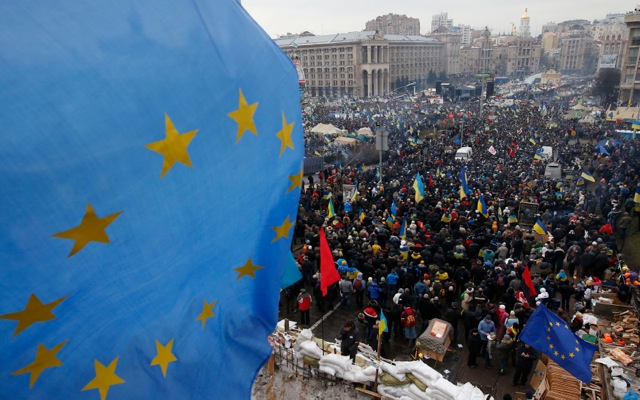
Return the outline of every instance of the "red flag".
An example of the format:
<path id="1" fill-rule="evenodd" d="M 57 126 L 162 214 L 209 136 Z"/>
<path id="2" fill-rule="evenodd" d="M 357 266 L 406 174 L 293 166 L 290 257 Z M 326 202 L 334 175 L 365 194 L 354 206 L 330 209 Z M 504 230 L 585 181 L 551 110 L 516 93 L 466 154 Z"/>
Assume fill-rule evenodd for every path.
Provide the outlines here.
<path id="1" fill-rule="evenodd" d="M 515 152 L 513 148 L 510 148 L 509 151 L 509 156 L 513 158 L 515 158 Z"/>
<path id="2" fill-rule="evenodd" d="M 428 187 L 431 187 L 433 184 L 433 178 L 431 173 L 429 174 Z"/>
<path id="3" fill-rule="evenodd" d="M 323 296 L 326 296 L 328 287 L 340 280 L 340 276 L 336 268 L 332 253 L 329 247 L 325 234 L 324 229 L 320 229 L 320 270 L 321 278 L 320 287 Z"/>
<path id="4" fill-rule="evenodd" d="M 522 278 L 523 276 L 524 283 L 529 290 L 529 296 L 533 297 L 537 295 L 537 293 L 534 285 L 531 278 L 530 272 L 528 266 L 525 266 L 524 272 L 522 274 Z"/>

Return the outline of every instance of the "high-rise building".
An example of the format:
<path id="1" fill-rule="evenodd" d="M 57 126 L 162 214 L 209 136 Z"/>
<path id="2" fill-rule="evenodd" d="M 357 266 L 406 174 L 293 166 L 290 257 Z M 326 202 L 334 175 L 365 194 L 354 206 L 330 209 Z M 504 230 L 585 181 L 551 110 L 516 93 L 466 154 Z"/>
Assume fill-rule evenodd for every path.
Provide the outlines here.
<path id="1" fill-rule="evenodd" d="M 446 12 L 440 12 L 442 13 L 438 14 L 432 16 L 431 31 L 432 32 L 439 28 L 439 27 L 443 26 L 447 28 L 451 28 L 453 25 L 453 19 L 448 19 L 448 13 Z"/>
<path id="2" fill-rule="evenodd" d="M 594 37 L 599 48 L 598 61 L 598 70 L 605 68 L 614 68 L 621 69 L 625 49 L 628 35 L 629 29 L 624 22 L 624 15 L 618 14 L 608 14 L 606 19 L 600 20 L 596 20 L 593 27 Z M 620 18 L 615 17 L 620 16 Z"/>
<path id="3" fill-rule="evenodd" d="M 629 30 L 626 43 L 626 47 L 621 64 L 622 69 L 619 94 L 619 102 L 625 105 L 633 103 L 638 104 L 640 97 L 640 75 L 638 71 L 640 67 L 639 61 L 640 47 L 640 8 L 636 8 L 635 10 L 626 14 L 624 18 L 625 23 Z"/>
<path id="4" fill-rule="evenodd" d="M 443 70 L 446 75 L 451 75 L 460 73 L 460 53 L 462 32 L 454 27 L 451 29 L 441 26 L 430 34 L 428 36 L 436 39 L 443 43 L 443 45 L 441 53 Z"/>
<path id="5" fill-rule="evenodd" d="M 403 35 L 420 35 L 420 19 L 408 17 L 405 15 L 391 14 L 380 16 L 373 20 L 366 22 L 366 31 L 378 31 L 384 34 Z"/>
<path id="6" fill-rule="evenodd" d="M 561 73 L 568 74 L 587 75 L 592 74 L 596 71 L 597 63 L 598 49 L 593 38 L 587 29 L 581 24 L 576 23 L 571 25 L 567 25 L 567 29 L 560 34 L 559 43 L 560 52 L 558 62 L 558 68 Z"/>

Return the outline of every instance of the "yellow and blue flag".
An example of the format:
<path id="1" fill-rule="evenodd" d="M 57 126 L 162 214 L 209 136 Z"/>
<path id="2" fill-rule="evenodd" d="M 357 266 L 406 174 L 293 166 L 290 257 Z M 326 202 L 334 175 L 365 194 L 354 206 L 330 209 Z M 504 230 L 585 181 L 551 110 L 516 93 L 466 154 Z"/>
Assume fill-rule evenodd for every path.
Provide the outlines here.
<path id="1" fill-rule="evenodd" d="M 380 172 L 379 167 L 376 167 L 376 172 L 375 176 L 376 178 L 380 178 Z"/>
<path id="2" fill-rule="evenodd" d="M 360 212 L 359 217 L 358 217 L 361 222 L 366 218 L 366 216 L 363 209 L 361 209 Z"/>
<path id="3" fill-rule="evenodd" d="M 529 141 L 532 145 L 536 145 L 537 143 L 536 139 L 534 137 L 530 137 L 529 140 Z"/>
<path id="4" fill-rule="evenodd" d="M 403 217 L 403 219 L 399 234 L 399 236 L 401 239 L 405 239 L 406 237 L 406 232 L 407 226 L 406 217 Z"/>
<path id="5" fill-rule="evenodd" d="M 501 207 L 499 205 L 498 210 L 498 216 L 501 221 L 503 217 L 503 211 Z"/>
<path id="6" fill-rule="evenodd" d="M 557 364 L 582 382 L 589 383 L 592 377 L 590 366 L 597 347 L 583 340 L 573 333 L 567 323 L 542 305 L 536 309 L 527 322 L 520 336 L 520 340 L 546 355 Z"/>
<path id="7" fill-rule="evenodd" d="M 486 219 L 488 216 L 488 212 L 486 204 L 484 200 L 483 195 L 480 195 L 477 204 L 477 211 L 479 211 Z"/>
<path id="8" fill-rule="evenodd" d="M 466 197 L 470 192 L 467 181 L 466 166 L 463 166 L 461 171 L 459 175 L 459 178 L 461 182 L 460 193 L 459 192 L 460 197 L 460 201 L 461 200 Z"/>
<path id="9" fill-rule="evenodd" d="M 0 251 L 2 255 L 0 315 L 1 389 L 4 398 L 250 398 L 254 377 L 272 353 L 267 339 L 278 321 L 278 300 L 284 269 L 291 259 L 290 248 L 303 178 L 303 138 L 296 67 L 236 1 L 155 2 L 150 4 L 124 0 L 116 5 L 73 0 L 51 6 L 43 2 L 4 3 L 0 17 L 2 44 L 0 164 Z"/>
<path id="10" fill-rule="evenodd" d="M 388 327 L 387 320 L 382 310 L 380 312 L 380 318 L 378 328 L 379 326 L 379 335 L 382 335 L 383 332 L 388 332 Z"/>
<path id="11" fill-rule="evenodd" d="M 510 214 L 508 218 L 508 223 L 511 224 L 517 224 L 518 222 L 517 216 L 514 214 Z"/>
<path id="12" fill-rule="evenodd" d="M 334 205 L 332 197 L 330 200 L 329 198 L 329 203 L 327 208 L 328 214 L 327 213 L 327 218 L 331 218 L 335 216 L 335 212 Z"/>
<path id="13" fill-rule="evenodd" d="M 391 213 L 395 220 L 395 218 L 397 214 L 397 207 L 395 201 L 392 201 L 391 209 Z"/>
<path id="14" fill-rule="evenodd" d="M 450 214 L 448 213 L 444 213 L 441 218 L 441 222 L 447 223 L 451 222 L 452 218 Z"/>
<path id="15" fill-rule="evenodd" d="M 640 130 L 640 120 L 634 120 L 636 119 L 632 120 L 632 129 L 635 130 Z"/>
<path id="16" fill-rule="evenodd" d="M 424 190 L 424 186 L 420 175 L 419 172 L 416 175 L 414 182 L 412 186 L 415 191 L 415 199 L 416 203 L 418 203 L 424 199 L 425 194 Z"/>
<path id="17" fill-rule="evenodd" d="M 533 226 L 533 230 L 537 233 L 543 235 L 549 234 L 548 233 L 548 231 L 545 225 L 541 219 L 538 219 L 536 223 Z"/>
<path id="18" fill-rule="evenodd" d="M 640 186 L 637 186 L 635 191 L 634 198 L 634 211 L 636 212 L 640 212 Z"/>
<path id="19" fill-rule="evenodd" d="M 588 181 L 593 182 L 595 182 L 595 179 L 590 172 L 586 170 L 582 170 L 581 177 Z"/>

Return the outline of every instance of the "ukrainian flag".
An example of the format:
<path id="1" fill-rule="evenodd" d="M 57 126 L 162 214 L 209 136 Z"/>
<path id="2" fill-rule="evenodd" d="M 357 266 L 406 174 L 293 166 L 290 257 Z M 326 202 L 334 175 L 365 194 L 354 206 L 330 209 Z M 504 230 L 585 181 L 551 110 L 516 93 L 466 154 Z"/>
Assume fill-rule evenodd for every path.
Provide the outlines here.
<path id="1" fill-rule="evenodd" d="M 334 206 L 332 197 L 329 201 L 328 208 L 328 213 L 327 218 L 331 218 L 335 216 Z"/>
<path id="2" fill-rule="evenodd" d="M 362 208 L 360 211 L 359 217 L 358 217 L 361 222 L 366 218 L 366 216 Z"/>
<path id="3" fill-rule="evenodd" d="M 461 191 L 460 193 L 461 199 L 465 197 L 470 191 L 468 187 L 466 171 L 466 166 L 463 166 L 459 176 L 459 178 L 461 182 Z"/>
<path id="4" fill-rule="evenodd" d="M 386 223 L 390 230 L 393 226 L 393 224 L 394 220 L 392 216 L 388 216 L 386 220 Z"/>
<path id="5" fill-rule="evenodd" d="M 535 153 L 534 158 L 536 160 L 541 160 L 543 159 L 541 153 L 542 153 L 542 149 L 540 149 Z"/>
<path id="6" fill-rule="evenodd" d="M 406 237 L 406 217 L 404 217 L 402 223 L 401 228 L 399 233 L 399 237 L 402 239 L 405 239 Z"/>
<path id="7" fill-rule="evenodd" d="M 515 214 L 511 214 L 508 218 L 508 223 L 510 224 L 514 224 L 518 223 L 518 220 Z"/>
<path id="8" fill-rule="evenodd" d="M 483 195 L 480 195 L 480 196 L 477 203 L 477 211 L 478 211 L 486 218 L 488 217 L 488 213 L 485 201 L 484 200 Z"/>
<path id="9" fill-rule="evenodd" d="M 633 120 L 632 123 L 632 129 L 635 130 L 640 130 L 640 120 Z"/>
<path id="10" fill-rule="evenodd" d="M 498 215 L 501 220 L 503 216 L 503 211 L 501 207 L 499 207 L 498 210 Z"/>
<path id="11" fill-rule="evenodd" d="M 452 218 L 450 214 L 446 213 L 444 213 L 441 218 L 441 222 L 448 223 L 452 220 Z"/>
<path id="12" fill-rule="evenodd" d="M 393 216 L 395 218 L 397 214 L 397 207 L 395 201 L 393 201 L 391 207 L 391 213 Z"/>
<path id="13" fill-rule="evenodd" d="M 536 223 L 534 224 L 533 229 L 536 233 L 543 235 L 547 235 L 548 233 L 548 231 L 545 225 L 542 220 L 538 219 Z"/>
<path id="14" fill-rule="evenodd" d="M 581 177 L 591 182 L 595 182 L 595 178 L 589 172 L 585 170 L 583 170 L 581 174 Z"/>
<path id="15" fill-rule="evenodd" d="M 386 318 L 382 311 L 382 309 L 380 313 L 379 330 L 379 335 L 382 335 L 383 332 L 388 332 L 388 326 Z"/>
<path id="16" fill-rule="evenodd" d="M 424 186 L 420 175 L 419 172 L 416 175 L 416 177 L 412 186 L 415 191 L 415 199 L 416 203 L 418 203 L 424 199 L 425 194 L 424 190 Z"/>
<path id="17" fill-rule="evenodd" d="M 331 199 L 333 197 L 332 192 L 331 192 L 327 190 L 328 191 L 325 191 L 323 198 L 329 200 L 327 199 Z"/>
<path id="18" fill-rule="evenodd" d="M 578 186 L 582 186 L 585 185 L 585 181 L 584 178 L 581 177 L 580 176 L 576 182 L 577 187 Z"/>
<path id="19" fill-rule="evenodd" d="M 537 143 L 537 142 L 534 137 L 530 137 L 529 140 L 530 143 L 534 145 L 538 144 Z"/>

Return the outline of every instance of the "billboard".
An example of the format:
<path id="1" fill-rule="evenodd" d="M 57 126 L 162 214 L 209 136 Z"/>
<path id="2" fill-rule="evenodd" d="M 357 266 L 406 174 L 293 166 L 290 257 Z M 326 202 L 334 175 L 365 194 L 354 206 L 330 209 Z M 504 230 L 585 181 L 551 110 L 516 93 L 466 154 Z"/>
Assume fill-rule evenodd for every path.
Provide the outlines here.
<path id="1" fill-rule="evenodd" d="M 617 60 L 617 54 L 609 54 L 607 55 L 602 55 L 600 61 L 599 67 L 600 69 L 607 68 L 616 68 Z"/>

